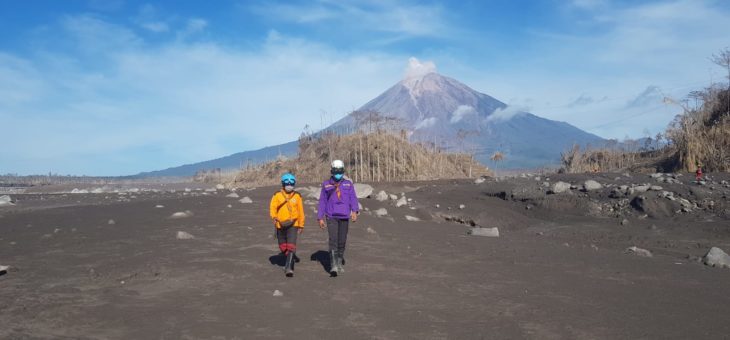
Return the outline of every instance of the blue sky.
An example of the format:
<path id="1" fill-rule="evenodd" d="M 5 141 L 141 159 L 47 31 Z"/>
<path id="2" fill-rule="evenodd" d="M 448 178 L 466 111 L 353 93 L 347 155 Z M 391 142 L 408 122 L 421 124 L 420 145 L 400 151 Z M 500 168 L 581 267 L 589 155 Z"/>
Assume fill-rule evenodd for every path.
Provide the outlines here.
<path id="1" fill-rule="evenodd" d="M 434 63 L 440 72 L 509 104 L 547 118 L 565 121 L 606 138 L 640 137 L 661 132 L 681 109 L 663 102 L 663 97 L 682 98 L 689 92 L 726 79 L 724 71 L 710 62 L 708 57 L 729 45 L 730 2 L 718 0 L 615 1 L 609 0 L 476 1 L 440 2 L 388 1 L 168 1 L 150 2 L 119 0 L 0 1 L 0 117 L 3 146 L 0 150 L 0 173 L 48 173 L 100 175 L 124 175 L 206 160 L 292 140 L 308 125 L 317 130 L 369 101 L 400 80 L 411 57 Z"/>

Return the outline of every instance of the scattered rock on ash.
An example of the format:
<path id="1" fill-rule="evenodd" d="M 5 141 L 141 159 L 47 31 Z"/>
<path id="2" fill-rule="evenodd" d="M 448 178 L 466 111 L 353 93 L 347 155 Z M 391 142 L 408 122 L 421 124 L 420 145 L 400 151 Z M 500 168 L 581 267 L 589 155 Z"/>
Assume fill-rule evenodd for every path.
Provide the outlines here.
<path id="1" fill-rule="evenodd" d="M 191 211 L 187 210 L 186 211 L 178 212 L 173 213 L 170 217 L 171 219 L 175 219 L 186 218 L 193 216 L 193 214 Z"/>
<path id="2" fill-rule="evenodd" d="M 4 196 L 0 196 L 0 206 L 4 206 L 15 205 L 15 201 L 8 195 L 2 195 Z"/>
<path id="3" fill-rule="evenodd" d="M 633 246 L 626 249 L 626 252 L 629 253 L 639 256 L 644 257 L 653 257 L 652 253 L 648 250 L 634 246 Z"/>
<path id="4" fill-rule="evenodd" d="M 250 197 L 246 196 L 239 200 L 240 203 L 244 204 L 248 204 L 253 203 L 252 199 Z"/>
<path id="5" fill-rule="evenodd" d="M 584 191 L 589 191 L 598 190 L 604 187 L 603 186 L 603 185 L 594 180 L 588 180 L 584 182 L 583 187 Z"/>
<path id="6" fill-rule="evenodd" d="M 372 194 L 374 189 L 371 185 L 360 183 L 355 183 L 354 185 L 355 187 L 355 191 L 358 199 L 359 198 L 360 199 L 368 197 Z"/>
<path id="7" fill-rule="evenodd" d="M 469 228 L 468 234 L 474 236 L 495 237 L 499 237 L 499 231 L 497 227 L 487 228 L 488 227 L 481 228 L 483 227 L 474 227 L 470 229 Z"/>
<path id="8" fill-rule="evenodd" d="M 702 259 L 703 263 L 709 266 L 723 268 L 730 268 L 730 256 L 721 249 L 716 247 L 712 247 L 708 252 Z"/>
<path id="9" fill-rule="evenodd" d="M 388 200 L 389 198 L 388 194 L 384 191 L 382 190 L 378 192 L 375 197 L 376 200 L 382 202 Z"/>
<path id="10" fill-rule="evenodd" d="M 384 208 L 380 208 L 376 210 L 374 210 L 374 214 L 378 217 L 382 217 L 388 215 L 388 211 Z"/>
<path id="11" fill-rule="evenodd" d="M 194 239 L 194 236 L 191 234 L 187 232 L 183 231 L 178 231 L 176 235 L 176 238 L 182 240 Z"/>
<path id="12" fill-rule="evenodd" d="M 561 181 L 557 182 L 555 182 L 550 190 L 550 193 L 555 194 L 557 194 L 565 192 L 569 190 L 570 190 L 570 183 L 566 183 Z"/>
<path id="13" fill-rule="evenodd" d="M 226 197 L 231 198 L 237 198 L 241 197 L 236 193 L 234 192 L 232 193 L 231 193 L 227 195 L 226 196 Z"/>

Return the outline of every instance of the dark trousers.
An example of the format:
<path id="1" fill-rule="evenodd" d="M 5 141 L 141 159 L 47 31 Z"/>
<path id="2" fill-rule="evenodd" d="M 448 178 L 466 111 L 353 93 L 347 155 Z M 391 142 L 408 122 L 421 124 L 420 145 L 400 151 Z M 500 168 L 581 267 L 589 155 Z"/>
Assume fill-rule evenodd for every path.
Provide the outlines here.
<path id="1" fill-rule="evenodd" d="M 298 228 L 293 226 L 292 226 L 276 229 L 276 234 L 279 246 L 280 252 L 287 254 L 290 252 L 296 252 L 296 244 L 298 233 Z"/>
<path id="2" fill-rule="evenodd" d="M 349 226 L 349 219 L 345 219 L 327 218 L 326 220 L 329 237 L 329 249 L 344 253 L 347 237 Z"/>

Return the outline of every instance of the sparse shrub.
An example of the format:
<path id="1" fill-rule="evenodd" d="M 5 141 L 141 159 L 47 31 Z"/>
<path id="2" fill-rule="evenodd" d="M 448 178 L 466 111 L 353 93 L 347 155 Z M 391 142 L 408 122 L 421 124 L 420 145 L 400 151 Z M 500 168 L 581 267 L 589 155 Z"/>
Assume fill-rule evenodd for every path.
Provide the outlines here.
<path id="1" fill-rule="evenodd" d="M 276 184 L 282 172 L 289 171 L 297 175 L 299 182 L 317 182 L 328 176 L 330 162 L 336 158 L 345 161 L 349 177 L 356 181 L 368 181 L 372 182 L 391 181 L 426 180 L 444 178 L 468 178 L 471 172 L 471 176 L 491 175 L 489 169 L 475 161 L 471 155 L 446 153 L 431 146 L 411 143 L 401 134 L 377 130 L 371 133 L 360 131 L 346 135 L 340 135 L 330 132 L 324 132 L 318 135 L 303 134 L 299 140 L 299 153 L 296 159 L 283 159 L 251 167 L 238 172 L 234 180 L 236 186 Z"/>

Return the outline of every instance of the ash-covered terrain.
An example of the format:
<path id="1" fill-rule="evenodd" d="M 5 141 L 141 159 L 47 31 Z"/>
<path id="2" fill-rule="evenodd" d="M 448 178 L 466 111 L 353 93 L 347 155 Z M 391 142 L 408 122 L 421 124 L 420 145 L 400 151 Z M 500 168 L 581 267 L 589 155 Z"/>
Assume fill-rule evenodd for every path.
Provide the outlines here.
<path id="1" fill-rule="evenodd" d="M 688 174 L 627 174 L 529 174 L 512 178 L 422 182 L 378 183 L 358 186 L 363 212 L 359 221 L 351 225 L 344 274 L 331 278 L 327 272 L 326 234 L 316 226 L 316 185 L 299 185 L 306 202 L 308 219 L 298 247 L 299 261 L 293 278 L 284 277 L 267 209 L 274 187 L 243 189 L 184 184 L 137 187 L 49 187 L 17 191 L 0 200 L 0 265 L 9 267 L 0 272 L 0 338 L 138 339 L 361 338 L 398 339 L 606 339 L 629 338 L 663 339 L 722 338 L 730 334 L 730 308 L 728 259 L 721 250 L 730 251 L 730 175 L 713 173 L 701 184 Z"/>

